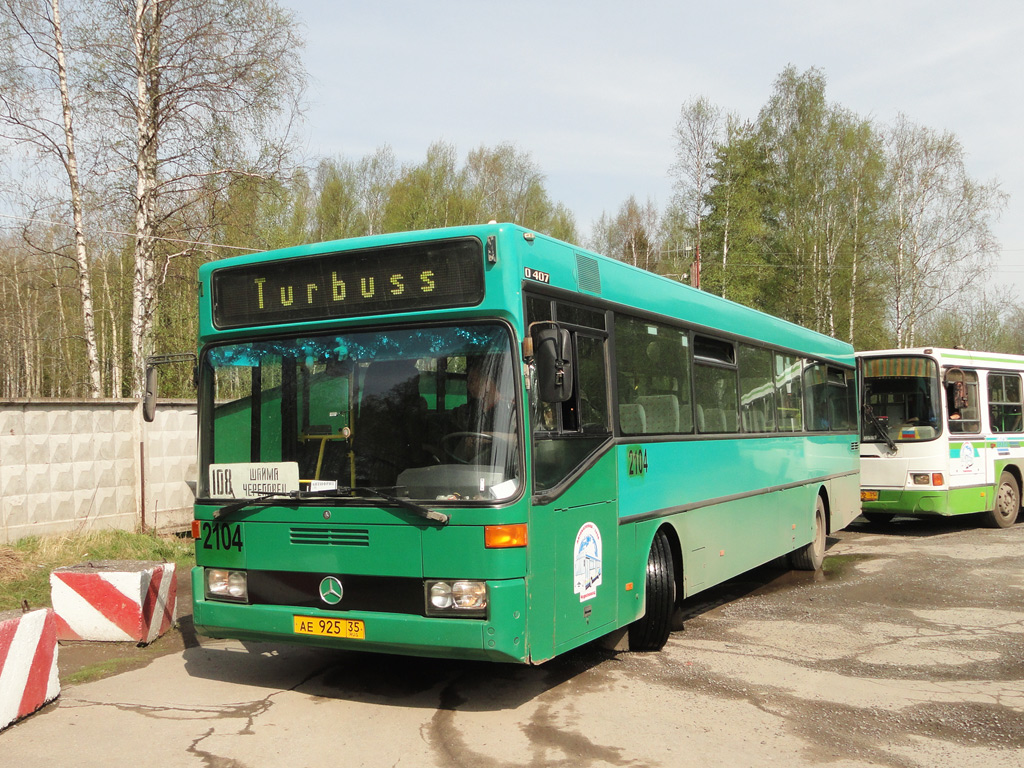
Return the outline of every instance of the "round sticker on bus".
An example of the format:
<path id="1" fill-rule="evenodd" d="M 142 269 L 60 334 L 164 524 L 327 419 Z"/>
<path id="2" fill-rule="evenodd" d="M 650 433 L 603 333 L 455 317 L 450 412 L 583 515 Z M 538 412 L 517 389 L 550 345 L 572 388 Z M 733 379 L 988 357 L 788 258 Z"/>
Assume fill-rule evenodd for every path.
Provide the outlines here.
<path id="1" fill-rule="evenodd" d="M 969 442 L 964 442 L 961 446 L 960 456 L 961 462 L 961 467 L 962 471 L 967 472 L 971 471 L 973 468 L 975 457 L 975 451 L 972 444 Z"/>
<path id="2" fill-rule="evenodd" d="M 574 551 L 574 592 L 580 596 L 580 603 L 596 597 L 596 592 L 602 581 L 602 550 L 601 535 L 597 526 L 591 522 L 587 522 L 580 529 L 576 537 Z"/>

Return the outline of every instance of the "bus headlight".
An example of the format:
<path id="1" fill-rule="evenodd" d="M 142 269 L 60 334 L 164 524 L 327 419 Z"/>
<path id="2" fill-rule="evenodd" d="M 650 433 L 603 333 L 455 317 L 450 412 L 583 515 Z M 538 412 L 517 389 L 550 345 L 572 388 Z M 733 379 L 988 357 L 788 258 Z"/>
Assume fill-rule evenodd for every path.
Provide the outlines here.
<path id="1" fill-rule="evenodd" d="M 431 616 L 470 616 L 481 617 L 486 611 L 488 603 L 487 582 L 471 580 L 435 580 L 425 582 L 426 604 L 426 615 Z"/>
<path id="2" fill-rule="evenodd" d="M 206 578 L 206 597 L 218 600 L 223 600 L 239 602 L 248 602 L 247 575 L 245 571 L 212 568 L 207 568 L 205 572 Z"/>

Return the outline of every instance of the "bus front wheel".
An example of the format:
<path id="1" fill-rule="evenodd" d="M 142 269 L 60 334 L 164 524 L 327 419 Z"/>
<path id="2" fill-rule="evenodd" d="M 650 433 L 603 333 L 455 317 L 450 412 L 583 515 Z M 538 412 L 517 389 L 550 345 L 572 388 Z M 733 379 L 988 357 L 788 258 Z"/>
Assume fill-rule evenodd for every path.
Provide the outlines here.
<path id="1" fill-rule="evenodd" d="M 628 626 L 629 650 L 636 651 L 658 651 L 665 645 L 671 631 L 671 623 L 676 601 L 676 584 L 671 546 L 668 537 L 663 530 L 659 530 L 653 540 L 647 563 L 645 586 L 645 615 Z"/>
<path id="2" fill-rule="evenodd" d="M 1000 528 L 1006 528 L 1012 526 L 1017 519 L 1020 506 L 1020 491 L 1017 481 L 1011 473 L 1003 471 L 1001 475 L 995 501 L 994 508 L 988 512 L 986 520 L 991 527 Z"/>
<path id="3" fill-rule="evenodd" d="M 790 554 L 790 564 L 793 569 L 815 571 L 821 568 L 825 553 L 826 537 L 825 507 L 823 498 L 819 495 L 817 499 L 815 511 L 815 530 L 814 537 L 810 543 Z"/>

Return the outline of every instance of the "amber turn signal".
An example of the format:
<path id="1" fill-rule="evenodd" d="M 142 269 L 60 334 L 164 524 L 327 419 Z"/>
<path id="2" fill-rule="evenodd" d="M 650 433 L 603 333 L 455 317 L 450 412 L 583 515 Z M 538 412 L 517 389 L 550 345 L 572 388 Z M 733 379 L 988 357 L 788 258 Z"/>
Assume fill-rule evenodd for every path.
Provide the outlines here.
<path id="1" fill-rule="evenodd" d="M 527 543 L 527 524 L 515 524 L 513 525 L 499 525 L 485 526 L 485 548 L 506 548 L 525 547 Z"/>

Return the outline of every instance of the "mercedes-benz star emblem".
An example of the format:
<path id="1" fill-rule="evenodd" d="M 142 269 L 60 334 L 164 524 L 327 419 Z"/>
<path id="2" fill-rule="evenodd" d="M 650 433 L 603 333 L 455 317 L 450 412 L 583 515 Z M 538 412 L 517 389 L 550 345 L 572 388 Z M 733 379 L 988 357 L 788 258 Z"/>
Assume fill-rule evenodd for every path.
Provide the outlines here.
<path id="1" fill-rule="evenodd" d="M 343 587 L 339 579 L 332 576 L 328 576 L 321 580 L 319 587 L 319 594 L 322 601 L 329 605 L 337 605 L 342 600 L 343 592 Z"/>

